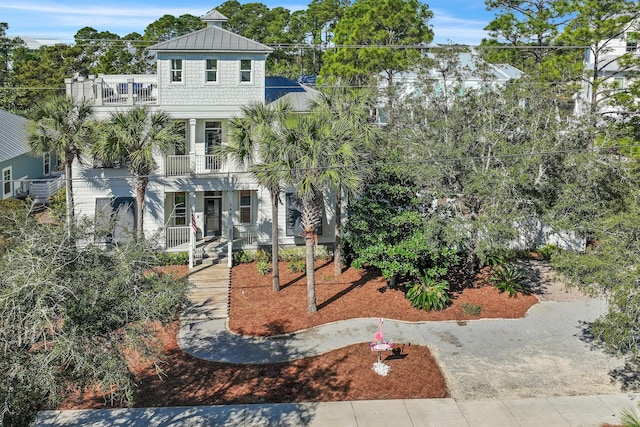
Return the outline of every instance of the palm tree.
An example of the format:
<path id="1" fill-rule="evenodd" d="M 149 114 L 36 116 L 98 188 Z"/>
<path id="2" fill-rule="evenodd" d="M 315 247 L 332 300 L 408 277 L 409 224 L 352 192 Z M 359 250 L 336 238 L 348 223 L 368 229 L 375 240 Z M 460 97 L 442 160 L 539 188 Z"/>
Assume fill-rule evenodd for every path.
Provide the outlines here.
<path id="1" fill-rule="evenodd" d="M 348 166 L 356 164 L 352 147 L 353 131 L 344 120 L 333 120 L 333 116 L 322 109 L 315 109 L 309 114 L 297 116 L 286 124 L 285 131 L 287 144 L 286 157 L 288 175 L 286 181 L 291 186 L 302 203 L 301 224 L 306 250 L 306 265 L 308 312 L 317 311 L 315 292 L 315 275 L 314 262 L 318 228 L 321 224 L 324 199 L 323 195 L 329 190 L 334 190 L 342 185 L 359 187 L 361 180 Z"/>
<path id="2" fill-rule="evenodd" d="M 243 108 L 241 117 L 234 118 L 230 122 L 231 137 L 229 144 L 223 145 L 218 150 L 219 154 L 228 156 L 241 166 L 247 166 L 259 184 L 269 191 L 271 203 L 272 229 L 272 291 L 280 291 L 279 270 L 279 237 L 278 208 L 280 201 L 281 185 L 284 175 L 279 165 L 282 161 L 284 145 L 283 135 L 281 131 L 285 122 L 290 119 L 292 112 L 291 106 L 286 103 L 278 103 L 274 109 L 263 103 L 256 103 Z"/>
<path id="3" fill-rule="evenodd" d="M 375 101 L 374 94 L 366 89 L 352 90 L 344 86 L 336 85 L 329 88 L 322 92 L 312 105 L 312 109 L 318 109 L 329 115 L 335 124 L 334 129 L 343 129 L 331 136 L 343 139 L 336 142 L 341 151 L 331 160 L 338 160 L 342 163 L 335 166 L 343 169 L 340 173 L 335 175 L 336 181 L 332 183 L 335 196 L 335 216 L 334 271 L 336 275 L 342 274 L 341 231 L 343 194 L 347 199 L 357 196 L 362 187 L 363 180 L 367 173 L 367 169 L 360 166 L 368 161 L 374 143 L 378 140 L 380 128 L 372 121 L 370 114 Z"/>
<path id="4" fill-rule="evenodd" d="M 32 152 L 36 154 L 57 153 L 58 158 L 63 160 L 65 168 L 66 192 L 66 224 L 69 228 L 74 218 L 74 210 L 72 168 L 74 160 L 81 161 L 81 154 L 89 140 L 90 120 L 93 111 L 91 105 L 85 101 L 78 102 L 71 98 L 64 96 L 57 96 L 48 100 L 37 103 L 28 127 L 28 143 Z"/>
<path id="5" fill-rule="evenodd" d="M 120 111 L 113 113 L 108 121 L 101 123 L 97 141 L 91 146 L 91 152 L 96 159 L 111 163 L 124 160 L 133 177 L 132 181 L 136 202 L 136 239 L 144 239 L 143 212 L 146 189 L 149 182 L 150 174 L 158 167 L 153 155 L 158 152 L 165 153 L 172 149 L 177 144 L 184 143 L 184 137 L 180 129 L 179 123 L 171 120 L 170 116 L 164 112 L 152 113 L 148 107 L 140 106 L 124 111 Z"/>

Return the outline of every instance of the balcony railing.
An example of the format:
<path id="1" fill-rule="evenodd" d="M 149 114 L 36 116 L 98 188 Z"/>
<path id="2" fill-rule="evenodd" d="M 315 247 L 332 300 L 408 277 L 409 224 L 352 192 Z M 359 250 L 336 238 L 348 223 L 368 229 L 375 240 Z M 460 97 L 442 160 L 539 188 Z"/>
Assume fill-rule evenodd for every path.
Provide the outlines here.
<path id="1" fill-rule="evenodd" d="M 257 225 L 253 224 L 248 224 L 246 225 L 234 225 L 234 239 L 238 239 L 241 245 L 253 245 L 257 244 L 258 233 L 257 232 Z"/>
<path id="2" fill-rule="evenodd" d="M 157 77 L 154 75 L 105 75 L 103 76 L 90 76 L 87 78 L 79 77 L 76 79 L 66 79 L 65 82 L 67 96 L 71 96 L 75 99 L 92 99 L 95 106 L 112 105 L 122 105 L 155 104 L 157 97 Z"/>
<path id="3" fill-rule="evenodd" d="M 35 203 L 48 203 L 48 198 L 65 186 L 65 178 L 64 174 L 61 174 L 56 177 L 46 180 L 33 181 L 29 185 L 29 194 Z"/>
<path id="4" fill-rule="evenodd" d="M 177 176 L 193 174 L 198 175 L 205 175 L 213 173 L 220 172 L 222 168 L 222 157 L 215 155 L 196 155 L 192 156 L 188 155 L 171 155 L 166 157 L 165 170 L 166 176 Z"/>

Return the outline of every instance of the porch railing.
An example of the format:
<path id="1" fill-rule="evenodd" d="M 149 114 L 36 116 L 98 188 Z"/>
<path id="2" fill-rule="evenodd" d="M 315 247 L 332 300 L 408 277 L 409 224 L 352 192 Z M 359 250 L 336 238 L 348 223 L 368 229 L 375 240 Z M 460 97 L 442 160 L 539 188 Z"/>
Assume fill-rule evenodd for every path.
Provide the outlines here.
<path id="1" fill-rule="evenodd" d="M 174 176 L 187 175 L 192 173 L 198 175 L 205 175 L 221 171 L 222 167 L 222 157 L 217 155 L 194 155 L 194 162 L 191 161 L 191 155 L 171 155 L 166 157 L 165 168 L 165 172 L 166 176 Z"/>
<path id="2" fill-rule="evenodd" d="M 31 197 L 35 203 L 45 203 L 49 200 L 47 199 L 65 186 L 65 179 L 64 174 L 60 174 L 60 175 L 54 178 L 46 180 L 38 181 L 34 181 L 29 184 L 29 193 Z"/>
<path id="3" fill-rule="evenodd" d="M 258 236 L 257 229 L 257 225 L 234 225 L 234 239 L 239 239 L 242 245 L 253 245 L 257 244 Z"/>
<path id="4" fill-rule="evenodd" d="M 191 226 L 179 226 L 177 227 L 167 227 L 165 230 L 165 246 L 167 249 L 176 247 L 190 243 L 190 238 Z"/>

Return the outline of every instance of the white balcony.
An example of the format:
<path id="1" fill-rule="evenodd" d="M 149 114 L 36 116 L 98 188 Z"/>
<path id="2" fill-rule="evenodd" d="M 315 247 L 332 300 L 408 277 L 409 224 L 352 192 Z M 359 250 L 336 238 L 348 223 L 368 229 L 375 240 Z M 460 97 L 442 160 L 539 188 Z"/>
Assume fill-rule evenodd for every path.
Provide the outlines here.
<path id="1" fill-rule="evenodd" d="M 167 176 L 200 175 L 206 175 L 220 172 L 222 169 L 222 160 L 221 156 L 213 155 L 171 155 L 166 157 L 165 168 L 165 175 Z"/>
<path id="2" fill-rule="evenodd" d="M 66 79 L 65 82 L 67 96 L 71 96 L 75 99 L 83 99 L 92 100 L 95 106 L 103 106 L 156 104 L 157 96 L 157 76 L 153 75 L 99 75 L 98 77 L 90 76 L 88 78 L 80 77 L 73 79 Z"/>
<path id="3" fill-rule="evenodd" d="M 29 187 L 29 194 L 34 202 L 44 204 L 48 203 L 48 198 L 65 186 L 65 174 L 58 174 L 50 179 L 39 180 L 30 182 Z"/>

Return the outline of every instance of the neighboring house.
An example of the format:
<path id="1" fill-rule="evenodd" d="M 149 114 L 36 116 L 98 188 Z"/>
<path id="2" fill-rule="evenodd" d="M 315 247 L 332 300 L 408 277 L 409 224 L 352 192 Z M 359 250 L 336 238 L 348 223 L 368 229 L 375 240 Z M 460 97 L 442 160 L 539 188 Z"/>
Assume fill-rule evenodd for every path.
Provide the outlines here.
<path id="1" fill-rule="evenodd" d="M 57 162 L 55 155 L 49 154 L 38 156 L 31 154 L 27 141 L 27 119 L 0 109 L 0 169 L 2 184 L 0 192 L 0 198 L 24 198 L 30 195 L 37 202 L 46 203 L 48 197 L 64 186 L 64 180 L 62 176 L 54 173 Z"/>
<path id="2" fill-rule="evenodd" d="M 627 92 L 639 72 L 640 50 L 640 22 L 631 22 L 617 37 L 602 41 L 597 44 L 586 48 L 584 59 L 584 65 L 586 76 L 576 97 L 575 108 L 575 115 L 580 116 L 592 112 L 596 112 L 603 116 L 620 113 L 620 108 L 612 105 L 608 102 L 615 94 Z"/>
<path id="3" fill-rule="evenodd" d="M 438 59 L 432 54 L 426 54 L 427 58 L 433 59 L 433 66 L 427 70 L 415 70 L 395 73 L 392 78 L 392 84 L 400 100 L 415 97 L 422 97 L 427 103 L 431 98 L 443 95 L 452 95 L 468 90 L 489 87 L 494 88 L 503 86 L 512 79 L 518 79 L 522 76 L 522 72 L 509 64 L 491 64 L 481 59 L 478 55 L 466 52 L 449 55 L 449 59 Z M 384 108 L 378 108 L 377 114 L 379 123 L 383 125 L 388 124 Z M 381 78 L 378 83 L 381 90 L 388 88 L 389 82 L 386 78 Z M 382 106 L 387 104 L 386 98 L 381 100 Z M 425 91 L 425 86 L 430 86 L 429 91 Z"/>
<path id="4" fill-rule="evenodd" d="M 204 241 L 233 242 L 236 247 L 268 246 L 271 242 L 271 213 L 269 192 L 260 186 L 240 167 L 215 154 L 216 147 L 229 141 L 229 119 L 242 115 L 242 107 L 252 103 L 271 102 L 278 98 L 291 95 L 299 101 L 310 96 L 307 89 L 296 82 L 281 78 L 273 79 L 266 87 L 265 60 L 271 48 L 223 29 L 224 16 L 214 10 L 201 18 L 208 24 L 206 28 L 150 47 L 157 55 L 157 72 L 153 75 L 100 75 L 66 80 L 67 94 L 77 99 L 89 99 L 93 101 L 94 114 L 97 119 L 108 119 L 111 112 L 123 110 L 138 105 L 148 105 L 152 111 L 163 111 L 184 124 L 185 144 L 167 155 L 157 155 L 158 168 L 150 178 L 145 201 L 144 228 L 148 236 L 161 231 L 162 243 L 168 251 L 186 250 L 194 220 L 200 246 Z M 133 194 L 129 181 L 130 173 L 123 164 L 100 164 L 88 158 L 83 163 L 74 166 L 74 197 L 76 213 L 80 216 L 105 215 L 121 219 L 120 223 L 133 227 L 135 222 Z M 294 227 L 296 221 L 295 202 L 285 191 L 282 195 L 280 243 L 285 244 L 303 244 Z M 332 217 L 324 218 L 322 230 L 333 230 Z M 326 231 L 318 242 L 329 244 L 334 240 Z"/>

